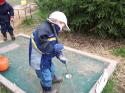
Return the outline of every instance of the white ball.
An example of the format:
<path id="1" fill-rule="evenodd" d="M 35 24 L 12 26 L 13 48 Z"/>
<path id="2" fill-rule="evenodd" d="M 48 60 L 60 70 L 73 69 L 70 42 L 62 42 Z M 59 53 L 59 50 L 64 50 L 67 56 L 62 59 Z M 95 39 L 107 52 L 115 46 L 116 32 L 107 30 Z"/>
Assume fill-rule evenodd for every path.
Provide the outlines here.
<path id="1" fill-rule="evenodd" d="M 69 79 L 73 78 L 72 77 L 72 75 L 70 74 L 66 74 L 66 78 Z"/>

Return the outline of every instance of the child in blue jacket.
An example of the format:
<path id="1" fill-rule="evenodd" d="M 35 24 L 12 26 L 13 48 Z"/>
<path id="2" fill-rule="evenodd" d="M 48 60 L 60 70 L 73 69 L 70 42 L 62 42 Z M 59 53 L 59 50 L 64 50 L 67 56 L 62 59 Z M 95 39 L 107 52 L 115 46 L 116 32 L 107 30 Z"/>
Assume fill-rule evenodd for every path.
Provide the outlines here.
<path id="1" fill-rule="evenodd" d="M 53 62 L 52 64 L 52 59 L 53 57 L 57 57 L 62 63 L 66 64 L 67 62 L 66 58 L 63 55 L 62 51 L 64 48 L 64 47 L 60 42 L 59 44 L 58 39 L 57 37 L 59 32 L 62 32 L 62 30 L 70 30 L 67 24 L 67 19 L 64 13 L 59 11 L 54 11 L 56 12 L 51 13 L 48 19 L 43 23 L 36 28 L 35 31 L 34 30 L 30 39 L 29 50 L 29 60 L 30 66 L 34 68 L 36 72 L 37 75 L 40 79 L 41 86 L 43 90 L 43 93 L 57 93 L 57 90 L 52 89 L 52 82 L 60 82 L 63 80 L 55 75 L 55 68 Z"/>

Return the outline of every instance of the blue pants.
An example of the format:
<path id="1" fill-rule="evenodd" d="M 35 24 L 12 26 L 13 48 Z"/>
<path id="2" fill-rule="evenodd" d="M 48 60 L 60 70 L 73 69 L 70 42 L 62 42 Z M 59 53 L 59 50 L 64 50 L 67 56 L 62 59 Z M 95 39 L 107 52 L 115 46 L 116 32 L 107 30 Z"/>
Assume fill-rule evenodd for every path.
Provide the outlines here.
<path id="1" fill-rule="evenodd" d="M 40 69 L 42 70 L 36 70 L 36 73 L 39 78 L 40 78 L 40 82 L 43 89 L 46 90 L 50 90 L 52 85 L 52 80 L 55 72 L 55 68 L 53 63 L 51 61 L 51 66 L 48 68 L 44 68 L 44 67 Z"/>

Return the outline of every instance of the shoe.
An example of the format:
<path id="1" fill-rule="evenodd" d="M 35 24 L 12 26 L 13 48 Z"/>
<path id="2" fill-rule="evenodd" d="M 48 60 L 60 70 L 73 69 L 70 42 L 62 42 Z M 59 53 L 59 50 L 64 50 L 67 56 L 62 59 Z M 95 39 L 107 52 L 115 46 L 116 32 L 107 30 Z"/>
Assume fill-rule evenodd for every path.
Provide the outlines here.
<path id="1" fill-rule="evenodd" d="M 49 91 L 43 91 L 43 93 L 57 93 L 57 90 L 55 89 L 53 89 Z"/>
<path id="2" fill-rule="evenodd" d="M 15 40 L 15 37 L 13 36 L 10 38 L 13 40 Z"/>
<path id="3" fill-rule="evenodd" d="M 62 77 L 58 77 L 55 75 L 54 74 L 52 82 L 55 83 L 60 83 L 64 80 L 63 79 Z"/>
<path id="4" fill-rule="evenodd" d="M 11 37 L 12 40 L 15 40 L 15 37 L 13 31 L 10 31 L 9 33 Z"/>
<path id="5" fill-rule="evenodd" d="M 2 39 L 5 41 L 7 41 L 7 38 Z"/>
<path id="6" fill-rule="evenodd" d="M 7 33 L 6 32 L 2 32 L 4 39 L 2 40 L 7 41 Z"/>

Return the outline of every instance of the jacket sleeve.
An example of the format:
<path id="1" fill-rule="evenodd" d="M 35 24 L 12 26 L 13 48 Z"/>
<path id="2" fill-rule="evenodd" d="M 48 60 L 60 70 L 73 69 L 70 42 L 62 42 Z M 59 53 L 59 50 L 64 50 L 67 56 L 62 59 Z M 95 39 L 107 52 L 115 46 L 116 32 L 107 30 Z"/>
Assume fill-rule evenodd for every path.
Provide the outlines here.
<path id="1" fill-rule="evenodd" d="M 14 10 L 12 6 L 8 4 L 9 8 L 9 14 L 10 16 L 14 16 Z"/>

